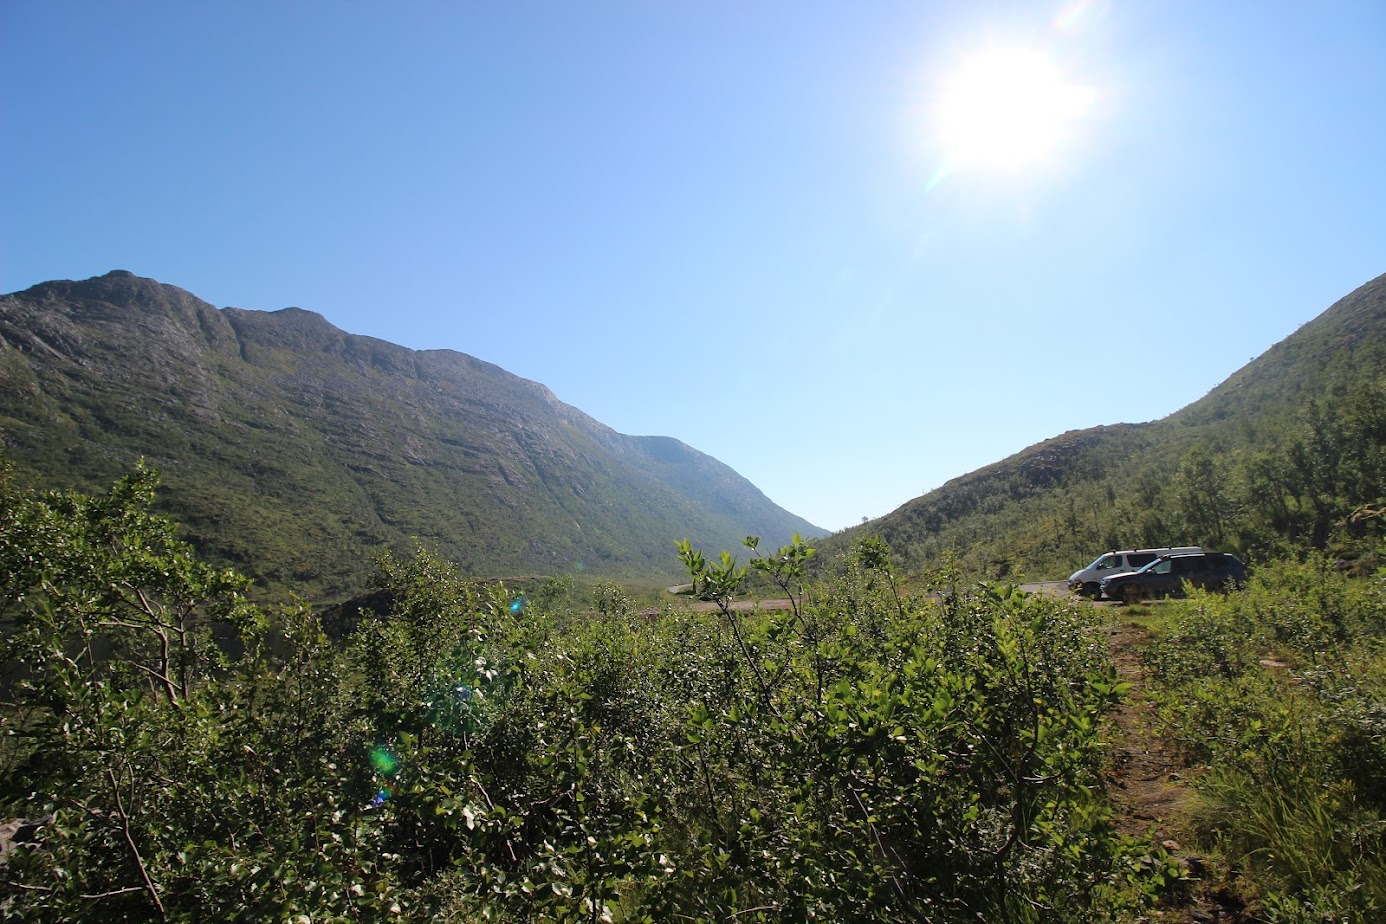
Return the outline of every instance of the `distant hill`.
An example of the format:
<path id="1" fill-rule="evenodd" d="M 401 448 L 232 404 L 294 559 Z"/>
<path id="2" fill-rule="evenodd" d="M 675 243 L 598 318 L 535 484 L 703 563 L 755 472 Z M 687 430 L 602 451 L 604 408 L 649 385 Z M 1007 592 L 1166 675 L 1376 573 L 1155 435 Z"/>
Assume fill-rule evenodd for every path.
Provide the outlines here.
<path id="1" fill-rule="evenodd" d="M 41 485 L 102 489 L 144 457 L 164 474 L 164 503 L 206 555 L 235 565 L 270 587 L 333 597 L 358 589 L 376 549 L 424 541 L 474 575 L 590 572 L 622 577 L 676 575 L 674 542 L 683 536 L 710 548 L 734 547 L 749 533 L 780 545 L 794 533 L 817 536 L 824 531 L 778 507 L 731 468 L 673 438 L 622 435 L 556 399 L 549 389 L 468 355 L 445 350 L 419 351 L 341 331 L 317 314 L 292 307 L 273 312 L 216 308 L 181 289 L 118 270 L 96 279 L 48 282 L 0 299 L 0 424 L 7 456 L 24 480 Z"/>
<path id="2" fill-rule="evenodd" d="M 906 571 L 936 564 L 951 550 L 972 570 L 996 577 L 1063 578 L 1102 551 L 1114 548 L 1201 543 L 1255 556 L 1286 544 L 1321 545 L 1361 508 L 1386 503 L 1386 279 L 1385 274 L 1352 292 L 1194 403 L 1159 421 L 1098 427 L 1065 433 L 949 482 L 878 519 L 836 534 L 819 544 L 826 554 L 846 548 L 860 536 L 875 535 L 888 542 Z M 1154 375 L 1159 369 L 1159 356 L 1142 357 Z"/>

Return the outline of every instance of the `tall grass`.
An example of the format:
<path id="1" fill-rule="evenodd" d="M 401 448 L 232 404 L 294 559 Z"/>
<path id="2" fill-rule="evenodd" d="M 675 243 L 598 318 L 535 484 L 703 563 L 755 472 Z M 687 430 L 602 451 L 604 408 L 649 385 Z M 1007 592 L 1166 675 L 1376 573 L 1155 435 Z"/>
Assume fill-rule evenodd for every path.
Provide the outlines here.
<path id="1" fill-rule="evenodd" d="M 1338 575 L 1323 560 L 1267 566 L 1245 590 L 1225 597 L 1200 594 L 1170 606 L 1168 621 L 1146 658 L 1166 732 L 1184 742 L 1207 806 L 1201 828 L 1204 847 L 1218 855 L 1270 921 L 1282 922 L 1371 921 L 1386 913 L 1386 720 L 1386 652 L 1382 631 L 1386 602 L 1380 583 Z"/>

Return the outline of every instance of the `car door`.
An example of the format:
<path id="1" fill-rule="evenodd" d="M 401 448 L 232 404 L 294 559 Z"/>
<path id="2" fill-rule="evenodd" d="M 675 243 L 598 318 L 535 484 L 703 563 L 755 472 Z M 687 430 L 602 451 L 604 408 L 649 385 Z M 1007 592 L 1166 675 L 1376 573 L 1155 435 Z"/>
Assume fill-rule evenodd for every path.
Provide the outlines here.
<path id="1" fill-rule="evenodd" d="M 1213 582 L 1213 570 L 1207 556 L 1198 555 L 1175 559 L 1175 571 L 1180 581 L 1181 587 L 1183 582 L 1187 581 L 1194 586 L 1207 589 Z"/>
<path id="2" fill-rule="evenodd" d="M 1148 592 L 1156 594 L 1165 594 L 1178 589 L 1179 581 L 1174 569 L 1177 559 L 1162 559 L 1140 572 L 1141 579 L 1140 584 L 1146 588 Z"/>
<path id="3" fill-rule="evenodd" d="M 1228 589 L 1229 585 L 1238 582 L 1243 576 L 1240 570 L 1240 562 L 1231 556 L 1224 554 L 1210 556 L 1210 572 L 1208 584 L 1209 589 L 1222 590 Z"/>

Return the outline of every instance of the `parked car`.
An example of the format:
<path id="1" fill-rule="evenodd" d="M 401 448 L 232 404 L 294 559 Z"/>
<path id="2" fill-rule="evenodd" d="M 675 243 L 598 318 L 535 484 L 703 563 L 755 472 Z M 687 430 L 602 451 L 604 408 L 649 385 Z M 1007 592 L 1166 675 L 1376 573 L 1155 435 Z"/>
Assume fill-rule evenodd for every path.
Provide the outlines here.
<path id="1" fill-rule="evenodd" d="M 1164 555 L 1137 571 L 1111 575 L 1101 582 L 1102 593 L 1111 598 L 1131 602 L 1148 597 L 1182 593 L 1185 583 L 1211 590 L 1222 590 L 1243 583 L 1246 577 L 1245 565 L 1233 555 L 1215 551 Z"/>
<path id="2" fill-rule="evenodd" d="M 1068 580 L 1068 587 L 1074 592 L 1096 599 L 1102 596 L 1101 579 L 1114 574 L 1136 571 L 1153 562 L 1162 555 L 1203 552 L 1202 548 L 1195 546 L 1114 551 L 1106 552 L 1084 568 L 1073 573 Z"/>

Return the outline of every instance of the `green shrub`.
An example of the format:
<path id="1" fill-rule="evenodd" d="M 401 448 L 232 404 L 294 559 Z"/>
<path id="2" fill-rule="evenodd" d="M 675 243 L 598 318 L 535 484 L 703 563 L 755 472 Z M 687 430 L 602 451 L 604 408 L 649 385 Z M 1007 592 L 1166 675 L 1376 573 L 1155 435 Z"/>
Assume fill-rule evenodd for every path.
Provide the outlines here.
<path id="1" fill-rule="evenodd" d="M 770 555 L 748 540 L 754 572 L 792 600 L 787 612 L 741 612 L 729 606 L 747 573 L 729 554 L 709 563 L 684 543 L 689 575 L 720 610 L 637 620 L 619 587 L 599 587 L 594 610 L 579 619 L 564 588 L 527 597 L 465 579 L 431 553 L 379 559 L 374 600 L 382 605 L 338 645 L 304 606 L 272 612 L 245 604 L 237 576 L 207 568 L 173 538 L 173 524 L 148 513 L 155 476 L 140 471 L 102 498 L 0 491 L 0 567 L 6 663 L 0 804 L 8 816 L 36 822 L 0 871 L 0 901 L 7 919 L 55 919 L 660 921 L 664 920 L 1103 921 L 1153 895 L 1169 870 L 1149 847 L 1117 836 L 1101 788 L 1100 717 L 1122 694 L 1093 611 L 943 575 L 944 595 L 902 596 L 883 546 L 862 547 L 849 570 L 826 586 L 803 582 L 812 549 L 798 540 Z"/>
<path id="2" fill-rule="evenodd" d="M 1225 596 L 1199 594 L 1170 606 L 1168 624 L 1148 656 L 1167 731 L 1187 744 L 1188 756 L 1205 769 L 1196 776 L 1212 808 L 1206 821 L 1209 842 L 1257 888 L 1273 921 L 1365 920 L 1386 905 L 1386 776 L 1386 652 L 1380 647 L 1386 607 L 1379 584 L 1347 577 L 1319 558 L 1262 567 L 1246 590 Z"/>

